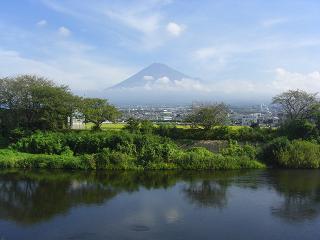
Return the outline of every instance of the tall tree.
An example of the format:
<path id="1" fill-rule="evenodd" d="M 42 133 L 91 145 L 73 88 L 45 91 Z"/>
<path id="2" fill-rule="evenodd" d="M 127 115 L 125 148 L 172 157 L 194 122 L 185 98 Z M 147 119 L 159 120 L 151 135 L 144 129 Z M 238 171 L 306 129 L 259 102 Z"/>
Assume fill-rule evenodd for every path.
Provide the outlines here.
<path id="1" fill-rule="evenodd" d="M 93 98 L 83 98 L 81 102 L 79 110 L 84 116 L 86 122 L 92 122 L 94 125 L 93 129 L 96 130 L 101 130 L 101 126 L 104 121 L 111 121 L 113 122 L 121 115 L 119 111 L 105 99 Z"/>
<path id="2" fill-rule="evenodd" d="M 227 106 L 223 103 L 218 103 L 220 104 L 203 105 L 199 107 L 194 108 L 192 113 L 188 116 L 186 120 L 196 127 L 200 126 L 207 130 L 208 130 L 215 126 L 225 124 L 225 123 L 227 119 L 229 110 Z"/>
<path id="3" fill-rule="evenodd" d="M 290 90 L 285 92 L 284 92 L 274 97 L 273 98 L 273 104 L 276 104 L 280 106 L 283 112 L 288 120 L 298 120 L 310 118 L 311 115 L 314 110 L 314 106 L 318 103 L 316 96 L 317 96 L 317 93 L 309 93 L 305 91 L 301 90 Z"/>
<path id="4" fill-rule="evenodd" d="M 17 77 L 0 79 L 0 107 L 1 117 L 0 121 L 2 125 L 8 129 L 18 128 L 19 127 L 32 130 L 39 129 L 54 129 L 67 127 L 67 119 L 72 113 L 76 105 L 76 97 L 72 95 L 68 88 L 65 86 L 59 86 L 50 81 L 45 78 L 32 75 L 22 75 Z"/>

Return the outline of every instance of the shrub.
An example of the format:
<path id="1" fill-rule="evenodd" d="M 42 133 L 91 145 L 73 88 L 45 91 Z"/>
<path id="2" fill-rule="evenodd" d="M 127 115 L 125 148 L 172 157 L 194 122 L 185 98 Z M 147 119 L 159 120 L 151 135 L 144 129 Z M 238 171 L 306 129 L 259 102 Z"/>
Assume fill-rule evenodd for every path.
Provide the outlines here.
<path id="1" fill-rule="evenodd" d="M 154 131 L 154 124 L 150 121 L 146 120 L 142 120 L 141 123 L 140 128 L 140 132 L 144 134 L 152 134 Z"/>
<path id="2" fill-rule="evenodd" d="M 8 144 L 8 139 L 1 135 L 0 136 L 0 148 L 3 147 L 7 146 Z"/>
<path id="3" fill-rule="evenodd" d="M 242 127 L 238 127 L 218 126 L 213 128 L 209 130 L 201 129 L 185 129 L 168 126 L 161 126 L 155 130 L 155 133 L 161 135 L 159 136 L 164 136 L 169 137 L 173 139 L 181 139 L 204 140 L 231 140 L 255 142 L 264 142 L 273 138 L 276 132 L 276 131 L 270 128 L 260 128 Z"/>
<path id="4" fill-rule="evenodd" d="M 60 154 L 64 151 L 67 150 L 65 147 L 60 133 L 47 133 L 37 132 L 32 135 L 31 136 L 20 139 L 17 143 L 13 145 L 13 149 L 14 148 L 20 151 L 32 153 L 39 153 L 56 154 Z"/>
<path id="5" fill-rule="evenodd" d="M 320 168 L 320 146 L 319 144 L 303 140 L 295 140 L 291 142 L 286 138 L 282 137 L 273 140 L 262 148 L 261 154 L 261 158 L 267 163 L 275 166 L 287 168 Z"/>
<path id="6" fill-rule="evenodd" d="M 9 142 L 11 143 L 15 143 L 21 139 L 25 137 L 29 136 L 33 133 L 29 130 L 26 130 L 22 128 L 16 128 L 14 129 L 9 131 L 8 135 L 7 137 Z"/>
<path id="7" fill-rule="evenodd" d="M 85 169 L 173 169 L 177 168 L 186 169 L 239 169 L 244 166 L 255 167 L 255 149 L 251 146 L 247 145 L 241 146 L 234 142 L 230 142 L 229 147 L 219 154 L 213 153 L 204 148 L 196 148 L 186 151 L 182 150 L 171 140 L 165 137 L 161 137 L 156 135 L 130 133 L 126 131 L 116 132 L 89 132 L 45 133 L 38 132 L 28 137 L 21 139 L 11 148 L 21 151 L 40 154 L 38 157 L 44 156 L 44 160 L 38 159 L 38 163 L 33 162 L 31 155 L 27 155 L 27 160 L 20 159 L 21 153 L 17 154 L 19 163 L 19 167 L 28 167 L 28 166 L 60 168 L 59 167 Z M 46 159 L 52 159 L 52 163 L 47 161 Z M 53 157 L 48 157 L 50 153 Z"/>
<path id="8" fill-rule="evenodd" d="M 286 149 L 280 152 L 279 157 L 279 165 L 286 168 L 319 168 L 320 166 L 320 145 L 311 142 L 298 140 L 294 140 L 290 145 L 289 148 Z"/>
<path id="9" fill-rule="evenodd" d="M 257 152 L 255 147 L 251 145 L 247 144 L 243 145 L 245 146 L 241 146 L 235 141 L 229 141 L 228 147 L 225 148 L 221 150 L 221 154 L 225 156 L 242 157 L 247 157 L 250 159 L 256 159 Z"/>
<path id="10" fill-rule="evenodd" d="M 270 165 L 279 166 L 280 158 L 280 153 L 287 150 L 290 146 L 290 141 L 285 137 L 280 137 L 271 141 L 264 146 L 263 146 L 261 151 L 260 154 L 260 158 L 266 163 Z"/>
<path id="11" fill-rule="evenodd" d="M 82 169 L 96 169 L 96 161 L 94 157 L 94 155 L 90 154 L 85 154 L 80 156 L 80 164 Z"/>
<path id="12" fill-rule="evenodd" d="M 310 122 L 306 120 L 291 120 L 293 121 L 288 121 L 283 124 L 278 130 L 278 134 L 281 136 L 285 136 L 289 138 L 290 140 L 297 139 L 303 139 L 307 140 L 316 139 L 319 135 L 318 130 L 316 124 Z"/>
<path id="13" fill-rule="evenodd" d="M 105 169 L 108 167 L 106 166 L 110 164 L 109 154 L 110 156 L 110 150 L 105 148 L 105 149 L 102 150 L 102 152 L 95 154 L 95 157 L 96 169 Z"/>
<path id="14" fill-rule="evenodd" d="M 246 156 L 237 156 L 225 155 L 213 153 L 203 148 L 194 148 L 190 150 L 179 159 L 178 158 L 177 164 L 180 168 L 185 169 L 196 169 L 209 170 L 207 169 L 216 170 L 236 169 L 249 168 L 261 168 L 265 167 L 263 164 Z"/>

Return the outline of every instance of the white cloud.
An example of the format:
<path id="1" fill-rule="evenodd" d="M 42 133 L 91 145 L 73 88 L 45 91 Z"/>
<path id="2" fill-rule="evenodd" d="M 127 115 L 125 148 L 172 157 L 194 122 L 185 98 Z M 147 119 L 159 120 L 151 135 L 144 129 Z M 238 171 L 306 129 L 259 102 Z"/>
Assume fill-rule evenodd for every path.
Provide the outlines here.
<path id="1" fill-rule="evenodd" d="M 274 72 L 274 79 L 267 83 L 258 81 L 233 79 L 223 80 L 216 79 L 210 83 L 208 82 L 205 83 L 194 79 L 187 79 L 173 80 L 165 76 L 162 77 L 153 82 L 147 82 L 143 88 L 149 91 L 155 91 L 159 90 L 166 91 L 181 91 L 190 92 L 194 91 L 200 93 L 215 93 L 230 95 L 236 94 L 239 98 L 243 97 L 248 99 L 248 96 L 264 96 L 270 98 L 276 94 L 291 89 L 300 89 L 312 92 L 320 92 L 320 71 L 315 71 L 305 74 L 288 71 L 282 68 L 277 68 Z"/>
<path id="2" fill-rule="evenodd" d="M 113 36 L 118 37 L 117 44 L 133 49 L 151 50 L 163 45 L 170 40 L 168 33 L 172 36 L 178 37 L 185 29 L 185 25 L 173 23 L 169 23 L 167 27 L 168 19 L 162 8 L 172 3 L 172 0 L 157 0 L 121 1 L 111 1 L 107 2 L 94 0 L 89 4 L 76 0 L 65 1 L 47 0 L 41 0 L 43 4 L 53 10 L 65 14 L 69 15 L 90 25 L 98 31 L 106 32 L 105 29 L 109 29 L 117 33 Z"/>
<path id="3" fill-rule="evenodd" d="M 271 27 L 281 24 L 288 22 L 288 19 L 286 18 L 270 18 L 272 19 L 267 19 L 263 21 L 262 22 L 262 26 L 265 27 Z"/>
<path id="4" fill-rule="evenodd" d="M 194 57 L 198 60 L 207 60 L 211 58 L 216 57 L 218 52 L 216 48 L 214 47 L 205 47 L 207 48 L 203 48 L 197 49 L 194 53 Z"/>
<path id="5" fill-rule="evenodd" d="M 156 80 L 156 84 L 163 85 L 167 85 L 171 83 L 170 78 L 166 76 L 162 76 L 164 77 L 159 78 Z"/>
<path id="6" fill-rule="evenodd" d="M 140 13 L 136 13 L 135 11 L 128 11 L 120 10 L 122 11 L 107 10 L 106 13 L 107 16 L 112 19 L 118 21 L 123 24 L 129 27 L 139 31 L 143 33 L 148 34 L 156 31 L 159 27 L 160 16 L 156 14 L 145 15 Z"/>
<path id="7" fill-rule="evenodd" d="M 311 92 L 320 92 L 320 73 L 319 71 L 315 71 L 308 73 L 304 73 L 306 74 L 295 72 L 291 72 L 285 69 L 281 68 L 277 68 L 275 71 L 276 79 L 272 82 L 272 86 L 274 89 L 284 91 L 282 90 L 296 89 L 300 89 L 305 90 Z"/>
<path id="8" fill-rule="evenodd" d="M 143 78 L 144 80 L 149 81 L 154 80 L 154 77 L 152 76 L 146 75 L 148 76 L 143 76 Z"/>
<path id="9" fill-rule="evenodd" d="M 67 28 L 63 26 L 61 26 L 58 30 L 59 35 L 64 36 L 62 37 L 67 37 L 71 35 L 71 31 Z"/>
<path id="10" fill-rule="evenodd" d="M 12 51 L 0 50 L 0 61 L 1 77 L 10 76 L 14 76 L 18 74 L 35 74 L 47 77 L 59 84 L 64 84 L 70 86 L 72 90 L 84 92 L 87 90 L 100 90 L 109 86 L 118 81 L 126 78 L 132 71 L 130 68 L 115 66 L 111 64 L 93 61 L 89 56 L 84 53 L 80 53 L 76 54 L 69 51 L 67 47 L 61 51 L 65 51 L 69 56 L 51 56 L 51 58 L 45 60 L 39 60 L 30 58 L 23 56 L 17 51 Z"/>
<path id="11" fill-rule="evenodd" d="M 143 88 L 150 91 L 151 90 L 157 90 L 176 91 L 194 91 L 207 92 L 211 90 L 205 85 L 197 80 L 185 78 L 176 80 L 173 80 L 166 76 L 157 79 L 156 81 L 152 82 L 147 82 L 144 86 Z"/>
<path id="12" fill-rule="evenodd" d="M 169 22 L 166 27 L 167 32 L 176 37 L 180 36 L 184 31 L 186 29 L 185 25 L 180 25 L 174 22 Z"/>
<path id="13" fill-rule="evenodd" d="M 43 19 L 44 20 L 40 20 L 39 23 L 38 21 L 36 25 L 40 27 L 45 27 L 47 25 L 47 21 Z"/>

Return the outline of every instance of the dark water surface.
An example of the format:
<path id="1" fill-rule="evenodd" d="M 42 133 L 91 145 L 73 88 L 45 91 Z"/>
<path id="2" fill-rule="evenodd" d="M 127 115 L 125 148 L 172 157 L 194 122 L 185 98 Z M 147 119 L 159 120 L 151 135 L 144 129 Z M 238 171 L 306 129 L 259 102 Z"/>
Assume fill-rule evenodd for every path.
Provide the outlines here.
<path id="1" fill-rule="evenodd" d="M 38 240 L 55 239 L 76 239 L 83 240 L 118 239 L 237 239 L 320 239 L 320 170 L 282 170 L 207 172 L 113 172 L 109 173 L 97 172 L 27 171 L 10 170 L 0 172 L 0 239 Z"/>

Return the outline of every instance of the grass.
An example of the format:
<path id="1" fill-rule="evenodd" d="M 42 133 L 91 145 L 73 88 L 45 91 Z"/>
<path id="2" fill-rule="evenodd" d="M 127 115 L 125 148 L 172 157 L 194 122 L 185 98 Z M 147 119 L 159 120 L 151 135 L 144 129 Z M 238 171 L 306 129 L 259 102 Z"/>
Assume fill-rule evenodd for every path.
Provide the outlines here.
<path id="1" fill-rule="evenodd" d="M 103 131 L 104 130 L 116 130 L 118 131 L 124 128 L 127 125 L 124 123 L 103 123 L 101 127 Z M 93 123 L 88 123 L 85 125 L 85 129 L 89 130 L 93 127 Z"/>
<path id="2" fill-rule="evenodd" d="M 220 154 L 214 154 L 204 149 L 198 149 L 187 152 L 181 153 L 182 155 L 175 160 L 170 162 L 160 161 L 149 162 L 145 164 L 139 161 L 135 158 L 126 154 L 118 152 L 112 152 L 105 154 L 101 153 L 97 154 L 87 154 L 75 156 L 68 154 L 57 155 L 24 153 L 9 149 L 0 149 L 0 168 L 5 169 L 13 168 L 32 169 L 59 169 L 98 170 L 168 170 L 172 169 L 199 170 L 215 170 L 252 169 L 265 168 L 266 166 L 258 161 L 242 157 L 223 156 Z"/>

